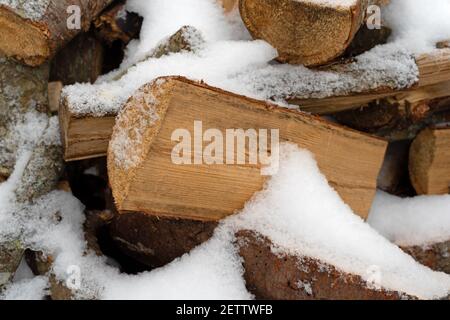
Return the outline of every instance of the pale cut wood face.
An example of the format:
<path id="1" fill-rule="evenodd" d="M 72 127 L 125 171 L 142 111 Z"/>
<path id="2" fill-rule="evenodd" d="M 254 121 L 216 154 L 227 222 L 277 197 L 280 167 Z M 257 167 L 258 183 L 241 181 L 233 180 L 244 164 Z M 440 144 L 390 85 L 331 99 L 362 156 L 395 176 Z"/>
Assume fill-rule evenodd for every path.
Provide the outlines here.
<path id="1" fill-rule="evenodd" d="M 411 147 L 409 165 L 411 181 L 418 194 L 435 195 L 450 194 L 450 128 L 442 128 L 440 129 L 426 129 L 418 135 Z"/>
<path id="2" fill-rule="evenodd" d="M 321 170 L 346 203 L 361 217 L 366 218 L 375 194 L 376 180 L 384 157 L 386 142 L 324 121 L 316 117 L 269 105 L 180 78 L 168 78 L 171 88 L 167 93 L 162 93 L 167 104 L 157 135 L 151 139 L 151 146 L 141 149 L 149 151 L 142 155 L 143 161 L 130 174 L 115 164 L 111 150 L 109 150 L 109 168 L 110 178 L 118 208 L 122 212 L 137 212 L 200 220 L 219 220 L 240 210 L 253 194 L 263 188 L 265 177 L 261 175 L 261 165 L 177 165 L 172 163 L 171 154 L 176 142 L 171 141 L 172 134 L 176 129 L 184 128 L 193 131 L 194 121 L 202 121 L 204 129 L 214 128 L 224 132 L 228 129 L 278 129 L 281 142 L 289 141 L 309 150 L 313 153 Z M 124 113 L 133 112 L 133 105 L 126 105 Z"/>

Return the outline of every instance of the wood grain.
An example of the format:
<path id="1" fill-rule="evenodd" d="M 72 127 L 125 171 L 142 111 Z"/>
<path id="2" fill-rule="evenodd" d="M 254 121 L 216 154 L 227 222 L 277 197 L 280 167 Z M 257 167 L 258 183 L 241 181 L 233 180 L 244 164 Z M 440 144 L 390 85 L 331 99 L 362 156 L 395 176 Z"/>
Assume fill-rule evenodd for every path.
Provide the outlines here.
<path id="1" fill-rule="evenodd" d="M 386 142 L 325 121 L 313 116 L 278 107 L 230 93 L 182 78 L 166 78 L 163 87 L 144 86 L 137 95 L 147 94 L 156 96 L 162 92 L 156 99 L 160 101 L 155 107 L 161 118 L 156 126 L 148 129 L 136 149 L 143 150 L 140 156 L 140 164 L 136 167 L 125 169 L 118 164 L 111 146 L 108 152 L 108 166 L 110 181 L 118 209 L 122 212 L 141 212 L 152 214 L 201 220 L 219 220 L 242 208 L 255 192 L 262 189 L 266 178 L 260 174 L 261 165 L 174 165 L 171 160 L 171 152 L 175 144 L 171 139 L 172 132 L 179 128 L 193 129 L 193 121 L 202 120 L 204 128 L 216 128 L 223 132 L 227 129 L 240 128 L 245 129 L 280 129 L 280 140 L 295 143 L 313 153 L 322 171 L 344 200 L 363 218 L 367 217 L 375 193 L 376 181 L 384 156 L 387 144 Z M 131 98 L 121 114 L 122 119 L 137 119 L 143 116 L 136 107 L 136 100 Z M 113 132 L 113 141 L 123 127 L 131 124 L 119 120 Z"/>
<path id="2" fill-rule="evenodd" d="M 435 195 L 450 194 L 450 128 L 428 128 L 421 132 L 414 141 L 411 147 L 409 161 L 409 168 L 411 181 L 418 194 Z"/>

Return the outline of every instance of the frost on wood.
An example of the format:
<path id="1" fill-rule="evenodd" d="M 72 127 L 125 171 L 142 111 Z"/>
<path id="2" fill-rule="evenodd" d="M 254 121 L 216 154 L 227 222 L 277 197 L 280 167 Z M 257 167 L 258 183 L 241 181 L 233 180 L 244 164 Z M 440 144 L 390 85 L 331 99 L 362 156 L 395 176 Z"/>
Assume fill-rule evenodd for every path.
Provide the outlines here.
<path id="1" fill-rule="evenodd" d="M 139 68 L 144 63 L 173 53 L 194 52 L 200 49 L 203 45 L 204 41 L 200 32 L 194 28 L 189 26 L 184 26 L 169 38 L 163 40 L 140 61 L 124 70 L 119 70 L 101 79 L 98 84 L 93 85 L 87 84 L 79 84 L 63 88 L 62 98 L 72 113 L 79 116 L 87 115 L 100 116 L 112 114 L 117 114 L 120 108 L 138 87 L 146 83 L 145 75 L 146 71 L 142 74 Z M 128 77 L 129 72 L 140 77 L 135 79 Z"/>
<path id="2" fill-rule="evenodd" d="M 356 57 L 354 62 L 332 66 L 321 71 L 308 69 L 302 66 L 278 65 L 271 65 L 264 68 L 243 73 L 237 76 L 237 81 L 266 100 L 274 100 L 279 102 L 315 98 L 323 98 L 348 95 L 367 92 L 382 92 L 386 90 L 402 90 L 413 86 L 418 80 L 419 72 L 413 56 L 409 52 L 396 48 L 380 47 Z"/>
<path id="3" fill-rule="evenodd" d="M 388 90 L 400 90 L 409 88 L 417 83 L 419 72 L 413 56 L 409 53 L 395 47 L 380 47 L 358 57 L 355 62 L 336 66 L 323 70 L 312 70 L 301 66 L 279 65 L 269 64 L 273 57 L 273 50 L 263 43 L 256 42 L 252 43 L 237 43 L 232 46 L 233 51 L 222 51 L 227 49 L 223 44 L 209 45 L 195 54 L 188 53 L 166 57 L 160 61 L 151 59 L 132 68 L 118 81 L 112 83 L 106 82 L 93 85 L 85 84 L 72 86 L 64 88 L 64 96 L 72 112 L 81 116 L 87 114 L 100 116 L 110 113 L 116 113 L 128 98 L 142 85 L 160 76 L 178 74 L 193 79 L 201 79 L 212 85 L 237 93 L 264 100 L 272 100 L 285 105 L 289 102 L 303 99 L 350 95 L 365 92 L 382 92 Z M 248 59 L 240 56 L 248 54 Z M 231 67 L 231 61 L 237 63 Z"/>

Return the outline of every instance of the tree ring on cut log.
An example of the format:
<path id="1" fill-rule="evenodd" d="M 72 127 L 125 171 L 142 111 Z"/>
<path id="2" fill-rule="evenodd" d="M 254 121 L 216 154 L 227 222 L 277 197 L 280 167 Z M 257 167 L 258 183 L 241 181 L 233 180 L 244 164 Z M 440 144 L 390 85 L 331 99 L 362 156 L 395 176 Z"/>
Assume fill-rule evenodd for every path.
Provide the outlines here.
<path id="1" fill-rule="evenodd" d="M 37 22 L 31 22 L 19 16 L 8 10 L 0 10 L 0 33 L 0 43 L 2 43 L 2 50 L 5 55 L 23 61 L 27 64 L 33 66 L 37 66 L 45 62 L 47 58 L 50 54 L 49 49 L 47 34 L 42 30 Z"/>
<path id="2" fill-rule="evenodd" d="M 240 10 L 243 21 L 254 38 L 262 39 L 268 42 L 278 50 L 279 54 L 278 61 L 296 64 L 303 64 L 307 66 L 323 65 L 333 60 L 342 54 L 350 44 L 364 20 L 368 0 L 356 0 L 353 6 L 322 5 L 311 1 L 275 0 L 240 0 Z"/>

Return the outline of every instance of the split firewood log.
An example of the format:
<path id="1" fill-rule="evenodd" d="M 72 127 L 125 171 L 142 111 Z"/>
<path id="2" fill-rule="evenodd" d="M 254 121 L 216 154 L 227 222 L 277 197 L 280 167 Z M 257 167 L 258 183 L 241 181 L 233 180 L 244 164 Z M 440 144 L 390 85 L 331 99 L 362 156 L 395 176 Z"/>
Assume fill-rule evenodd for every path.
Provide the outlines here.
<path id="1" fill-rule="evenodd" d="M 11 1 L 8 0 L 0 2 L 0 28 L 3 32 L 0 33 L 0 49 L 6 56 L 14 58 L 31 66 L 36 66 L 40 65 L 55 55 L 57 51 L 63 47 L 82 30 L 87 31 L 89 28 L 93 19 L 113 1 L 111 0 L 47 0 L 43 1 L 37 0 L 30 0 L 25 2 L 19 1 Z"/>
<path id="2" fill-rule="evenodd" d="M 243 260 L 244 276 L 248 290 L 255 295 L 257 299 L 268 300 L 388 300 L 416 299 L 404 293 L 375 288 L 358 276 L 346 273 L 330 265 L 312 257 L 275 253 L 271 241 L 261 235 L 251 231 L 239 231 L 236 236 L 236 242 L 239 247 L 239 253 Z"/>
<path id="3" fill-rule="evenodd" d="M 255 38 L 265 40 L 279 50 L 279 61 L 310 66 L 323 65 L 333 60 L 344 53 L 365 20 L 367 7 L 375 2 L 368 0 L 358 0 L 341 2 L 335 1 L 285 0 L 240 0 L 239 6 L 241 15 L 245 25 Z M 376 2 L 382 5 L 384 1 Z"/>
<path id="4" fill-rule="evenodd" d="M 108 114 L 103 117 L 84 115 L 81 116 L 73 113 L 67 97 L 62 99 L 59 113 L 61 128 L 61 132 L 64 148 L 64 159 L 67 161 L 72 161 L 105 156 L 107 152 L 107 148 L 115 121 L 116 114 Z M 173 35 L 161 43 L 144 57 L 141 62 L 151 58 L 159 58 L 166 55 L 183 51 L 192 51 L 203 39 L 199 31 L 192 27 L 188 26 L 184 26 Z M 136 63 L 125 70 L 119 72 L 114 76 L 113 80 L 120 80 L 128 71 L 128 70 L 136 65 Z"/>
<path id="5" fill-rule="evenodd" d="M 376 181 L 384 156 L 386 145 L 384 141 L 333 124 L 316 117 L 257 101 L 179 77 L 166 77 L 144 86 L 130 99 L 117 119 L 108 151 L 108 171 L 114 197 L 119 212 L 141 212 L 156 215 L 198 220 L 217 221 L 241 209 L 254 193 L 262 189 L 266 178 L 261 173 L 262 163 L 230 165 L 222 159 L 223 164 L 177 165 L 172 161 L 171 152 L 175 145 L 171 140 L 173 132 L 178 128 L 192 129 L 196 121 L 202 121 L 205 128 L 216 128 L 223 131 L 223 137 L 227 129 L 232 128 L 279 130 L 280 141 L 289 141 L 309 150 L 314 154 L 322 171 L 344 200 L 361 217 L 366 218 L 375 193 Z M 192 150 L 182 150 L 191 162 Z M 236 148 L 230 153 L 235 157 L 240 151 Z M 250 149 L 244 143 L 246 156 Z M 235 136 L 229 141 L 234 143 Z"/>
<path id="6" fill-rule="evenodd" d="M 421 132 L 413 142 L 411 147 L 409 161 L 409 169 L 411 181 L 418 194 L 437 195 L 450 193 L 450 130 L 447 126 L 443 128 L 428 128 Z"/>

